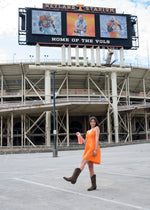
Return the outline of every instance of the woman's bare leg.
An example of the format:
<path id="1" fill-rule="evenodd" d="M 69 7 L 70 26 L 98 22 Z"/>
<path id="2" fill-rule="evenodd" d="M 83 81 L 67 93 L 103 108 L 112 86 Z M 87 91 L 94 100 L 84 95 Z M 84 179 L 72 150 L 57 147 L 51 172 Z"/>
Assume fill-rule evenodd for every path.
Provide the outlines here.
<path id="1" fill-rule="evenodd" d="M 90 174 L 90 176 L 91 178 L 94 174 L 94 166 L 93 162 L 89 161 L 88 160 L 88 164 L 87 162 Z"/>
<path id="2" fill-rule="evenodd" d="M 82 159 L 80 164 L 79 167 L 81 170 L 82 171 L 87 163 L 88 163 L 88 160 Z"/>

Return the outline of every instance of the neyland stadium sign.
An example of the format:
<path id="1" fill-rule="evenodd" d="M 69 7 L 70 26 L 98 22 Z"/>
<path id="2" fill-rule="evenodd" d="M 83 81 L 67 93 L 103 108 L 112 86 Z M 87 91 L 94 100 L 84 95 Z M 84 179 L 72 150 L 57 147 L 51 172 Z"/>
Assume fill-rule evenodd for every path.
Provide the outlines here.
<path id="1" fill-rule="evenodd" d="M 108 13 L 116 13 L 116 9 L 114 8 L 109 8 L 99 7 L 101 8 L 97 7 L 92 7 L 81 5 L 67 5 L 51 4 L 43 3 L 43 8 L 47 9 L 62 10 L 68 10 L 73 11 L 86 12 L 90 11 L 91 12 Z"/>

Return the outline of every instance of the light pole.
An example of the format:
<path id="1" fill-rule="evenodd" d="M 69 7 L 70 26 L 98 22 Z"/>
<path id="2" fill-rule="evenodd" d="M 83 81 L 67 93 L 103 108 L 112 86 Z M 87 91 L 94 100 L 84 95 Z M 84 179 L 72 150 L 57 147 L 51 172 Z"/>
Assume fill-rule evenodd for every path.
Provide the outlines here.
<path id="1" fill-rule="evenodd" d="M 31 62 L 33 57 L 34 59 L 34 55 L 29 55 L 30 59 Z"/>
<path id="2" fill-rule="evenodd" d="M 47 62 L 47 58 L 50 57 L 48 55 L 44 55 L 45 59 L 46 63 Z"/>
<path id="3" fill-rule="evenodd" d="M 56 119 L 55 104 L 55 72 L 56 71 L 52 72 L 53 78 L 53 128 L 54 142 L 53 157 L 57 157 L 58 155 L 57 149 L 56 146 L 56 133 L 57 135 L 56 126 Z"/>
<path id="4" fill-rule="evenodd" d="M 14 60 L 16 53 L 13 53 L 13 62 L 14 64 Z"/>
<path id="5" fill-rule="evenodd" d="M 137 65 L 138 68 L 138 56 L 136 54 L 135 58 Z"/>
<path id="6" fill-rule="evenodd" d="M 149 55 L 149 42 L 147 45 L 147 51 L 148 63 L 148 70 L 150 68 L 150 64 Z"/>

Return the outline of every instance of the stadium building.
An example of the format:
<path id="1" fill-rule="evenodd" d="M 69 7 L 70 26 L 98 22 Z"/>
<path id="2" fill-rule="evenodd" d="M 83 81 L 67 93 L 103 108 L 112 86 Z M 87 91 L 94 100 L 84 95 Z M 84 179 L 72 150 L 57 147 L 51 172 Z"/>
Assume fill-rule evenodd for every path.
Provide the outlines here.
<path id="1" fill-rule="evenodd" d="M 150 117 L 149 113 L 150 105 L 150 72 L 148 68 L 142 68 L 130 66 L 124 66 L 123 61 L 120 55 L 120 66 L 114 65 L 109 66 L 100 63 L 100 59 L 96 59 L 102 50 L 91 48 L 91 60 L 87 60 L 87 57 L 79 57 L 79 47 L 76 48 L 76 61 L 69 52 L 67 59 L 65 53 L 67 49 L 71 53 L 71 48 L 62 47 L 62 57 L 61 62 L 40 62 L 37 58 L 36 63 L 24 63 L 0 64 L 1 81 L 0 89 L 1 105 L 0 114 L 1 118 L 0 147 L 36 147 L 40 146 L 47 147 L 52 147 L 53 143 L 53 81 L 52 72 L 55 72 L 55 87 L 57 147 L 68 147 L 73 145 L 77 145 L 77 139 L 75 133 L 78 131 L 85 134 L 88 128 L 88 122 L 89 116 L 95 116 L 98 118 L 101 132 L 100 139 L 100 143 L 124 142 L 138 140 L 149 140 Z"/>

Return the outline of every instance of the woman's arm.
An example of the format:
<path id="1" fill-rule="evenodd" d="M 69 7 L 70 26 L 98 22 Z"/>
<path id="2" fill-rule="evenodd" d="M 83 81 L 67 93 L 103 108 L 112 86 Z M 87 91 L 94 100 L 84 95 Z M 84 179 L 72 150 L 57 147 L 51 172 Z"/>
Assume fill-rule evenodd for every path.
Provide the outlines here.
<path id="1" fill-rule="evenodd" d="M 76 135 L 81 139 L 84 144 L 86 144 L 86 139 L 83 138 L 79 132 L 77 132 Z"/>
<path id="2" fill-rule="evenodd" d="M 99 143 L 99 140 L 100 130 L 98 126 L 97 125 L 95 129 L 96 133 L 95 140 L 96 142 L 95 149 L 93 153 L 93 156 L 96 156 L 97 155 L 97 151 Z"/>

